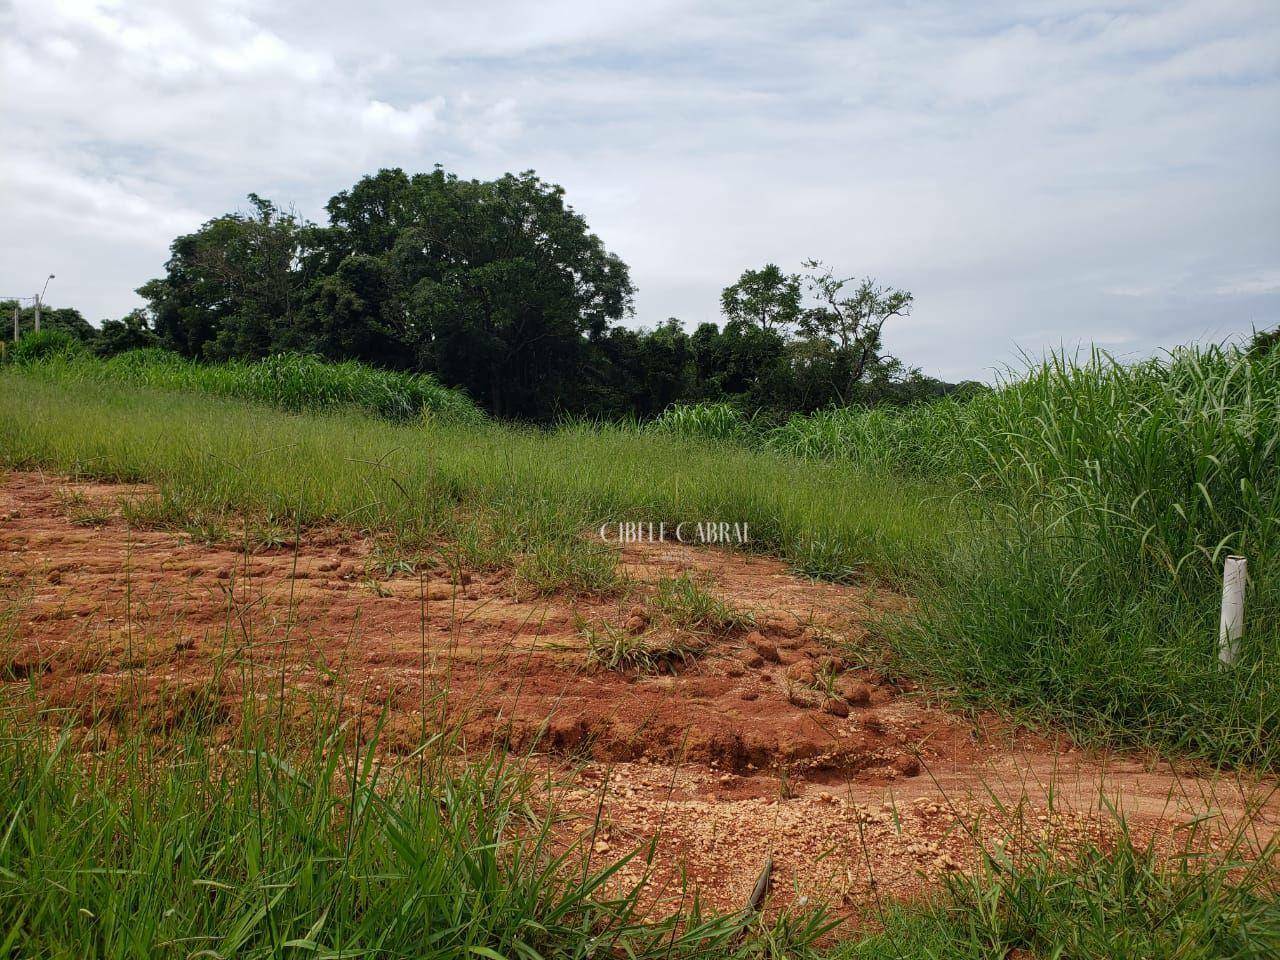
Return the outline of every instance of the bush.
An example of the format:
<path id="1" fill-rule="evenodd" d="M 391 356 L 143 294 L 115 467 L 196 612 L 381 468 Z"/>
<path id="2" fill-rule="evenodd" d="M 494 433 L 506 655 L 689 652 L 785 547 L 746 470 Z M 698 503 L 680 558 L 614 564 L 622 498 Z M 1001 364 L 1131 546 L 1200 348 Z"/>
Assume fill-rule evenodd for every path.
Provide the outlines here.
<path id="1" fill-rule="evenodd" d="M 38 332 L 29 333 L 20 339 L 9 352 L 12 362 L 20 364 L 28 364 L 53 359 L 61 358 L 70 359 L 86 355 L 86 349 L 81 341 L 63 331 L 55 329 L 45 329 Z"/>

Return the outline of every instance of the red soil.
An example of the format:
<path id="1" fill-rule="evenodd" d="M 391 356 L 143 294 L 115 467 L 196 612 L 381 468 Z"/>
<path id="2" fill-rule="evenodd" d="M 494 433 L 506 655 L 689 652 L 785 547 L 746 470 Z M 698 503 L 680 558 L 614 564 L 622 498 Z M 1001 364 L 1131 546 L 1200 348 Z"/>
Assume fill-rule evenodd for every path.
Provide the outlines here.
<path id="1" fill-rule="evenodd" d="M 39 704 L 79 721 L 94 736 L 110 736 L 112 725 L 141 715 L 159 733 L 201 714 L 229 721 L 240 707 L 246 685 L 263 681 L 330 702 L 341 689 L 345 711 L 370 719 L 387 710 L 383 744 L 389 759 L 412 751 L 445 710 L 472 743 L 540 750 L 573 778 L 561 792 L 569 809 L 604 817 L 593 846 L 606 859 L 657 835 L 655 882 L 661 886 L 683 869 L 714 905 L 741 904 L 767 855 L 778 863 L 778 894 L 829 898 L 858 912 L 879 892 L 906 894 L 974 861 L 975 845 L 1014 828 L 1034 836 L 1106 840 L 1115 828 L 1100 799 L 1119 804 L 1137 836 L 1171 838 L 1173 828 L 1205 812 L 1220 813 L 1220 829 L 1247 819 L 1261 837 L 1270 837 L 1280 819 L 1273 783 L 1205 776 L 1137 758 L 1094 755 L 1009 728 L 989 717 L 963 718 L 877 671 L 876 622 L 909 607 L 909 599 L 879 589 L 811 583 L 769 559 L 677 545 L 628 546 L 622 560 L 635 585 L 625 599 L 524 596 L 509 573 L 380 575 L 371 559 L 372 542 L 346 530 L 309 531 L 299 544 L 266 549 L 194 543 L 179 533 L 131 528 L 119 515 L 120 501 L 147 495 L 147 488 L 78 483 L 31 473 L 10 473 L 0 485 L 0 575 L 9 625 L 0 624 L 0 688 L 16 698 L 33 686 Z M 683 573 L 704 578 L 709 591 L 753 615 L 758 627 L 715 637 L 697 659 L 663 676 L 613 672 L 592 663 L 579 625 L 588 621 L 643 632 L 644 602 L 658 578 Z"/>

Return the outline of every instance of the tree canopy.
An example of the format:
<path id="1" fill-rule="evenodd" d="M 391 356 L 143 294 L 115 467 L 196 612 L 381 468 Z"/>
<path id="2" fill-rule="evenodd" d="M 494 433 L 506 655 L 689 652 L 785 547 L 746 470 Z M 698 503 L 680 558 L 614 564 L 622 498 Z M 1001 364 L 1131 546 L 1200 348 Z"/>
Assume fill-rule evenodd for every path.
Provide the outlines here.
<path id="1" fill-rule="evenodd" d="M 566 201 L 564 190 L 529 171 L 488 180 L 465 180 L 438 167 L 422 174 L 383 168 L 329 199 L 326 224 L 313 223 L 253 193 L 247 209 L 218 216 L 172 242 L 164 274 L 139 288 L 148 308 L 104 323 L 99 333 L 74 311 L 45 311 L 45 322 L 93 345 L 100 354 L 156 344 L 196 360 L 256 359 L 282 352 L 306 353 L 332 360 L 355 360 L 386 369 L 430 373 L 448 385 L 462 388 L 495 416 L 546 422 L 563 415 L 615 418 L 655 416 L 673 402 L 726 401 L 781 417 L 838 403 L 908 400 L 949 389 L 881 352 L 881 330 L 889 320 L 909 314 L 911 294 L 866 280 L 842 280 L 817 261 L 808 261 L 806 275 L 787 273 L 774 263 L 746 270 L 720 294 L 724 325 L 705 323 L 689 333 L 675 317 L 647 330 L 620 325 L 631 314 L 634 291 L 628 268 Z"/>

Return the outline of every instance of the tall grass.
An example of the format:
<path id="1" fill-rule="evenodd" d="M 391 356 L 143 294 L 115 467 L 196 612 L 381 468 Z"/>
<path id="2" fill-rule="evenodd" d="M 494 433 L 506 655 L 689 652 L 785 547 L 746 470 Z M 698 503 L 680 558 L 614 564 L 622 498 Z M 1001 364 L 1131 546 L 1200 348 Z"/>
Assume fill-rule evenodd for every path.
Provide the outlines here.
<path id="1" fill-rule="evenodd" d="M 711 403 L 679 404 L 670 407 L 659 416 L 647 424 L 647 429 L 654 432 L 665 433 L 688 439 L 694 438 L 717 441 L 746 441 L 754 434 L 753 421 L 730 403 Z"/>
<path id="2" fill-rule="evenodd" d="M 997 702 L 1066 725 L 1078 735 L 1186 752 L 1219 762 L 1276 763 L 1280 708 L 1280 589 L 1276 581 L 1280 546 L 1280 355 L 1251 355 L 1234 347 L 1185 348 L 1143 363 L 1123 364 L 1096 350 L 1080 364 L 1059 356 L 1034 365 L 999 388 L 964 401 L 951 399 L 897 410 L 832 409 L 758 434 L 755 442 L 794 459 L 849 464 L 861 470 L 954 481 L 968 490 L 951 550 L 920 560 L 915 569 L 922 611 L 895 639 L 902 668 L 946 682 L 975 703 Z M 1215 656 L 1222 559 L 1233 552 L 1249 559 L 1251 579 L 1244 655 L 1238 667 L 1224 672 Z"/>
<path id="3" fill-rule="evenodd" d="M 980 534 L 965 538 L 951 570 L 942 569 L 939 589 L 925 593 L 925 614 L 900 643 L 904 657 L 970 695 L 979 690 L 1067 725 L 1083 736 L 1106 730 L 1122 739 L 1226 762 L 1276 764 L 1275 734 L 1280 724 L 1280 591 L 1276 586 L 1280 525 L 1280 359 L 1215 348 L 1177 351 L 1163 359 L 1125 366 L 1097 353 L 1081 366 L 1056 359 L 1032 369 L 1026 377 L 962 407 L 945 408 L 933 415 L 951 418 L 955 440 L 945 448 L 951 471 L 963 473 L 979 496 L 970 499 Z M 1226 671 L 1216 657 L 1218 601 L 1223 558 L 1235 552 L 1250 562 L 1249 614 L 1242 659 Z"/>
<path id="4" fill-rule="evenodd" d="M 0 373 L 0 457 L 6 466 L 43 465 L 86 476 L 158 482 L 178 510 L 249 510 L 308 523 L 324 521 L 393 532 L 407 540 L 448 540 L 481 566 L 519 562 L 531 549 L 576 556 L 591 568 L 590 558 L 606 548 L 594 533 L 606 522 L 724 521 L 746 523 L 751 546 L 797 562 L 808 561 L 816 539 L 836 545 L 829 559 L 849 571 L 900 581 L 909 576 L 918 556 L 936 551 L 947 527 L 949 488 L 934 484 L 911 484 L 851 470 L 842 464 L 806 464 L 740 448 L 726 448 L 628 428 L 573 426 L 550 433 L 489 422 L 469 425 L 440 417 L 427 424 L 401 425 L 339 410 L 322 415 L 292 415 L 257 404 L 145 389 L 104 381 L 66 381 L 15 370 Z M 538 582 L 551 589 L 546 570 L 535 569 Z"/>
<path id="5" fill-rule="evenodd" d="M 434 729 L 411 759 L 395 768 L 377 762 L 377 730 L 357 733 L 323 708 L 309 737 L 281 746 L 278 728 L 260 716 L 243 724 L 228 751 L 212 746 L 194 723 L 165 745 L 132 735 L 103 753 L 78 755 L 68 734 L 53 742 L 8 715 L 0 723 L 0 953 L 6 956 L 137 958 L 340 956 L 470 958 L 759 956 L 759 942 L 749 928 L 771 940 L 778 934 L 742 914 L 703 915 L 695 905 L 669 917 L 655 910 L 639 882 L 622 883 L 614 866 L 590 864 L 590 824 L 566 825 L 523 763 L 494 754 L 461 760 L 450 736 Z M 818 910 L 787 927 L 786 948 L 802 954 L 831 924 Z"/>
<path id="6" fill-rule="evenodd" d="M 1030 844 L 1016 821 L 986 850 L 973 873 L 949 875 L 942 889 L 922 904 L 873 903 L 882 932 L 870 934 L 838 925 L 824 905 L 797 905 L 764 919 L 742 911 L 706 912 L 688 890 L 677 912 L 657 905 L 641 881 L 623 880 L 619 868 L 645 854 L 643 847 L 609 865 L 591 861 L 593 822 L 565 820 L 545 780 L 522 760 L 494 753 L 463 756 L 449 733 L 431 728 L 417 751 L 396 765 L 379 762 L 378 730 L 342 725 L 334 706 L 313 703 L 313 724 L 281 733 L 271 700 L 245 696 L 246 713 L 226 747 L 211 745 L 198 715 L 160 742 L 129 728 L 109 748 L 80 753 L 71 732 L 51 733 L 6 709 L 0 726 L 0 956 L 105 958 L 280 957 L 580 958 L 613 957 L 718 960 L 927 960 L 1005 956 L 1174 960 L 1269 957 L 1280 947 L 1275 840 L 1258 846 L 1242 824 L 1216 853 L 1204 854 L 1191 836 L 1171 856 L 1126 835 L 1104 848 L 1086 844 L 1066 855 L 1047 842 Z"/>
<path id="7" fill-rule="evenodd" d="M 1121 840 L 1107 848 L 1085 843 L 1067 858 L 1039 842 L 1028 855 L 1013 857 L 996 845 L 985 851 L 979 868 L 971 873 L 948 875 L 944 893 L 928 905 L 895 906 L 885 913 L 883 934 L 852 941 L 835 953 L 844 960 L 921 957 L 978 960 L 994 957 L 1051 957 L 1060 960 L 1175 958 L 1186 960 L 1251 960 L 1280 953 L 1280 902 L 1276 901 L 1275 840 L 1258 849 L 1238 831 L 1222 852 L 1206 854 L 1188 837 L 1172 855 L 1162 855 L 1153 843 L 1140 845 L 1121 824 Z"/>
<path id="8" fill-rule="evenodd" d="M 16 361 L 32 374 L 63 382 L 74 380 L 119 383 L 169 390 L 181 390 L 269 403 L 294 411 L 353 406 L 383 417 L 404 421 L 424 415 L 436 415 L 466 422 L 478 422 L 484 416 L 465 393 L 444 387 L 430 376 L 381 370 L 355 362 L 331 363 L 306 355 L 282 354 L 251 362 L 198 363 L 161 349 L 139 349 L 101 360 L 76 350 L 35 351 L 29 359 L 19 356 Z"/>

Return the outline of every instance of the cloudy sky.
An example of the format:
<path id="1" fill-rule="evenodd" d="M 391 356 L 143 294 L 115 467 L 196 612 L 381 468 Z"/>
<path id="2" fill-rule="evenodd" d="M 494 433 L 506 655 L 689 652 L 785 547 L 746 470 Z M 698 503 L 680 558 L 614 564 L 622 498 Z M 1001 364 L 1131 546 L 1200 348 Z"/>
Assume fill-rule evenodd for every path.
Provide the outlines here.
<path id="1" fill-rule="evenodd" d="M 328 196 L 383 165 L 426 171 L 436 163 L 469 178 L 531 168 L 561 185 L 609 247 L 630 263 L 638 290 L 634 323 L 717 320 L 718 292 L 745 267 L 772 260 L 792 270 L 810 256 L 915 292 L 918 308 L 886 337 L 895 353 L 943 378 L 984 377 L 1022 352 L 1093 341 L 1129 357 L 1188 340 L 1221 338 L 1280 322 L 1280 4 L 1276 0 L 949 2 L 614 2 L 434 2 L 0 0 L 0 296 L 32 293 L 51 271 L 50 303 L 76 306 L 95 322 L 139 304 L 132 289 L 161 271 L 170 239 L 260 193 L 317 219 Z"/>

